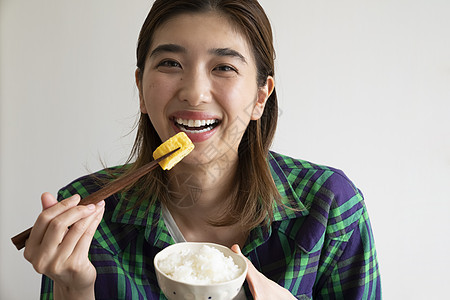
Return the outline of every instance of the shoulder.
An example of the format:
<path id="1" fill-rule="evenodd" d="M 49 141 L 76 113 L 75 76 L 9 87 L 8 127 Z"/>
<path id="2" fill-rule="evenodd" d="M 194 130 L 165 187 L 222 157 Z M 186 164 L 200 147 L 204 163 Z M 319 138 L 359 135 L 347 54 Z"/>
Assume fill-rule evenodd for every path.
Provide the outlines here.
<path id="1" fill-rule="evenodd" d="M 337 201 L 347 198 L 357 195 L 361 195 L 361 192 L 342 170 L 327 166 L 317 164 L 304 160 L 294 158 L 274 152 L 269 152 L 269 163 L 274 180 L 277 186 L 281 186 L 295 194 L 296 198 L 306 205 L 311 204 L 307 196 L 313 194 L 317 194 L 326 198 L 332 198 Z M 342 201 L 336 204 L 343 204 Z"/>
<path id="2" fill-rule="evenodd" d="M 308 231 L 311 237 L 312 232 L 315 237 L 308 242 L 302 241 L 303 247 L 309 251 L 316 246 L 319 239 L 325 235 L 329 238 L 347 239 L 358 223 L 364 210 L 364 201 L 362 193 L 346 175 L 343 171 L 330 167 L 321 165 L 279 154 L 271 151 L 268 158 L 273 178 L 281 195 L 283 204 L 299 210 L 295 214 L 302 224 L 301 228 Z M 288 209 L 278 207 L 279 210 L 287 211 L 286 215 L 291 214 Z M 305 234 L 302 230 L 297 234 Z"/>

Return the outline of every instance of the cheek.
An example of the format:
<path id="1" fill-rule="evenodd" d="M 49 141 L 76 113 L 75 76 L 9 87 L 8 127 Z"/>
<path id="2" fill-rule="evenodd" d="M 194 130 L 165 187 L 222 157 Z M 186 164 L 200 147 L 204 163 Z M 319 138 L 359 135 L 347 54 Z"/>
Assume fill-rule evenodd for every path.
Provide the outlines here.
<path id="1" fill-rule="evenodd" d="M 150 109 L 155 109 L 156 107 L 163 106 L 173 97 L 174 93 L 174 89 L 173 85 L 167 83 L 167 81 L 149 78 L 150 79 L 146 81 L 149 83 L 145 86 L 143 91 L 144 101 L 148 110 Z"/>
<path id="2" fill-rule="evenodd" d="M 222 104 L 225 110 L 229 112 L 230 114 L 235 115 L 234 118 L 238 117 L 244 120 L 251 118 L 251 113 L 256 101 L 257 95 L 257 91 L 256 84 L 251 82 L 241 82 L 238 84 L 225 84 L 221 85 L 220 89 L 220 93 L 222 96 Z"/>
<path id="3" fill-rule="evenodd" d="M 147 112 L 148 116 L 159 135 L 162 140 L 166 139 L 165 125 L 166 123 L 166 112 L 168 105 L 174 94 L 174 90 L 173 86 L 169 84 L 165 81 L 155 78 L 148 77 L 146 80 L 146 85 L 143 86 L 143 94 L 144 102 Z"/>

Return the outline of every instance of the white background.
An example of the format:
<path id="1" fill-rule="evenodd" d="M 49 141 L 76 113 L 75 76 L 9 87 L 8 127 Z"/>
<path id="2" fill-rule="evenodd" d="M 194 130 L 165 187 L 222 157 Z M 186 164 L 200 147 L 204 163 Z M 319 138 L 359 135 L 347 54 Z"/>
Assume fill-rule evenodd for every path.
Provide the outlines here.
<path id="1" fill-rule="evenodd" d="M 273 149 L 282 153 L 343 169 L 364 192 L 374 231 L 382 276 L 384 299 L 438 299 L 448 294 L 450 202 L 450 2 L 446 0 L 335 1 L 261 0 L 273 24 L 277 51 L 277 85 L 280 101 L 279 127 Z M 101 167 L 100 157 L 109 165 L 119 164 L 127 157 L 134 135 L 131 131 L 138 112 L 138 97 L 134 86 L 135 46 L 140 27 L 151 5 L 150 1 L 68 0 L 27 1 L 23 0 L 2 0 L 0 8 L 1 39 L 0 44 L 0 126 L 0 299 L 39 299 L 40 277 L 10 242 L 10 237 L 32 225 L 40 210 L 40 194 L 46 190 L 53 193 L 73 179 Z"/>

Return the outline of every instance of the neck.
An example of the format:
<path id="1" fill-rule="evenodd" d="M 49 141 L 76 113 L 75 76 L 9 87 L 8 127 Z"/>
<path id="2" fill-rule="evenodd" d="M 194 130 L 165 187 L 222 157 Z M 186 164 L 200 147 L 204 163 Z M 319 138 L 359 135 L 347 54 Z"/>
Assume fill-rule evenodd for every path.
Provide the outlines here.
<path id="1" fill-rule="evenodd" d="M 235 179 L 237 168 L 237 157 L 234 161 L 225 159 L 221 160 L 216 160 L 210 164 L 200 164 L 196 165 L 188 164 L 180 164 L 169 171 L 169 196 L 171 200 L 169 204 L 170 209 L 176 214 L 186 215 L 184 216 L 200 215 L 207 219 L 219 214 L 232 198 L 235 191 Z"/>
<path id="2" fill-rule="evenodd" d="M 236 186 L 235 181 L 238 162 L 237 156 L 234 161 L 223 159 L 214 160 L 214 164 L 188 165 L 177 165 L 169 172 L 169 197 L 171 198 L 168 204 L 169 209 L 180 230 L 187 241 L 205 242 L 206 241 L 221 244 L 230 247 L 236 243 L 243 247 L 247 237 L 248 233 L 241 228 L 239 224 L 218 227 L 211 224 L 211 220 L 217 220 L 222 218 L 230 202 L 234 200 L 236 191 Z M 220 161 L 225 162 L 220 165 Z"/>

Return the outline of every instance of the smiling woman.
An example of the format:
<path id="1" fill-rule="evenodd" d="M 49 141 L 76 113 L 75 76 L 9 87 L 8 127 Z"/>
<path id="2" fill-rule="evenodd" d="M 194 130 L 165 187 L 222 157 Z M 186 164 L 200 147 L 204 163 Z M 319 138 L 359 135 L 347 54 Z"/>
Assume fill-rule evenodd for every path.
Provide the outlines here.
<path id="1" fill-rule="evenodd" d="M 50 193 L 42 196 L 44 210 L 38 218 L 25 249 L 25 256 L 43 276 L 42 297 L 60 299 L 166 299 L 156 281 L 153 259 L 158 252 L 169 245 L 180 242 L 209 242 L 223 245 L 248 258 L 247 280 L 240 292 L 239 299 L 307 299 L 314 298 L 379 299 L 381 295 L 377 258 L 368 216 L 361 193 L 341 171 L 285 156 L 269 150 L 275 132 L 278 111 L 274 75 L 274 52 L 271 26 L 262 8 L 256 0 L 156 0 L 142 27 L 137 46 L 137 67 L 135 78 L 139 94 L 141 112 L 134 147 L 126 164 L 77 179 L 59 192 L 60 204 Z M 183 131 L 195 145 L 194 151 L 168 171 L 156 170 L 133 185 L 96 206 L 78 207 L 79 196 L 85 197 L 100 188 L 99 181 L 109 181 L 112 177 L 125 175 L 152 160 L 152 154 L 161 142 Z"/>
<path id="2" fill-rule="evenodd" d="M 195 177 L 206 183 L 201 190 L 217 190 L 214 186 L 221 186 L 225 190 L 210 198 L 220 198 L 222 203 L 234 197 L 241 200 L 228 203 L 229 212 L 222 212 L 212 216 L 209 220 L 211 224 L 228 225 L 239 223 L 244 227 L 251 228 L 258 225 L 271 215 L 273 199 L 279 199 L 278 193 L 266 163 L 267 154 L 275 132 L 278 109 L 273 77 L 274 53 L 270 23 L 257 2 L 250 4 L 251 12 L 241 1 L 230 1 L 226 4 L 205 1 L 187 2 L 186 8 L 180 2 L 155 3 L 142 28 L 137 50 L 138 64 L 136 79 L 140 94 L 142 112 L 135 151 L 137 158 L 135 166 L 147 163 L 148 158 L 145 154 L 140 156 L 139 152 L 146 153 L 160 144 L 165 139 L 179 131 L 184 131 L 196 145 L 196 150 L 183 161 L 185 165 L 201 163 L 198 171 L 189 169 L 189 173 L 197 172 Z M 152 181 L 163 180 L 164 174 L 150 177 L 147 185 L 158 185 Z M 145 149 L 146 143 L 139 144 L 139 139 L 144 137 L 152 142 L 151 149 Z M 158 197 L 163 202 L 169 202 L 163 191 Z M 258 28 L 252 21 L 255 17 L 262 23 Z M 150 191 L 144 198 L 155 194 Z M 231 197 L 227 191 L 232 191 L 235 195 Z M 203 123 L 209 123 L 207 127 L 201 127 Z M 254 176 L 260 177 L 254 181 Z"/>

